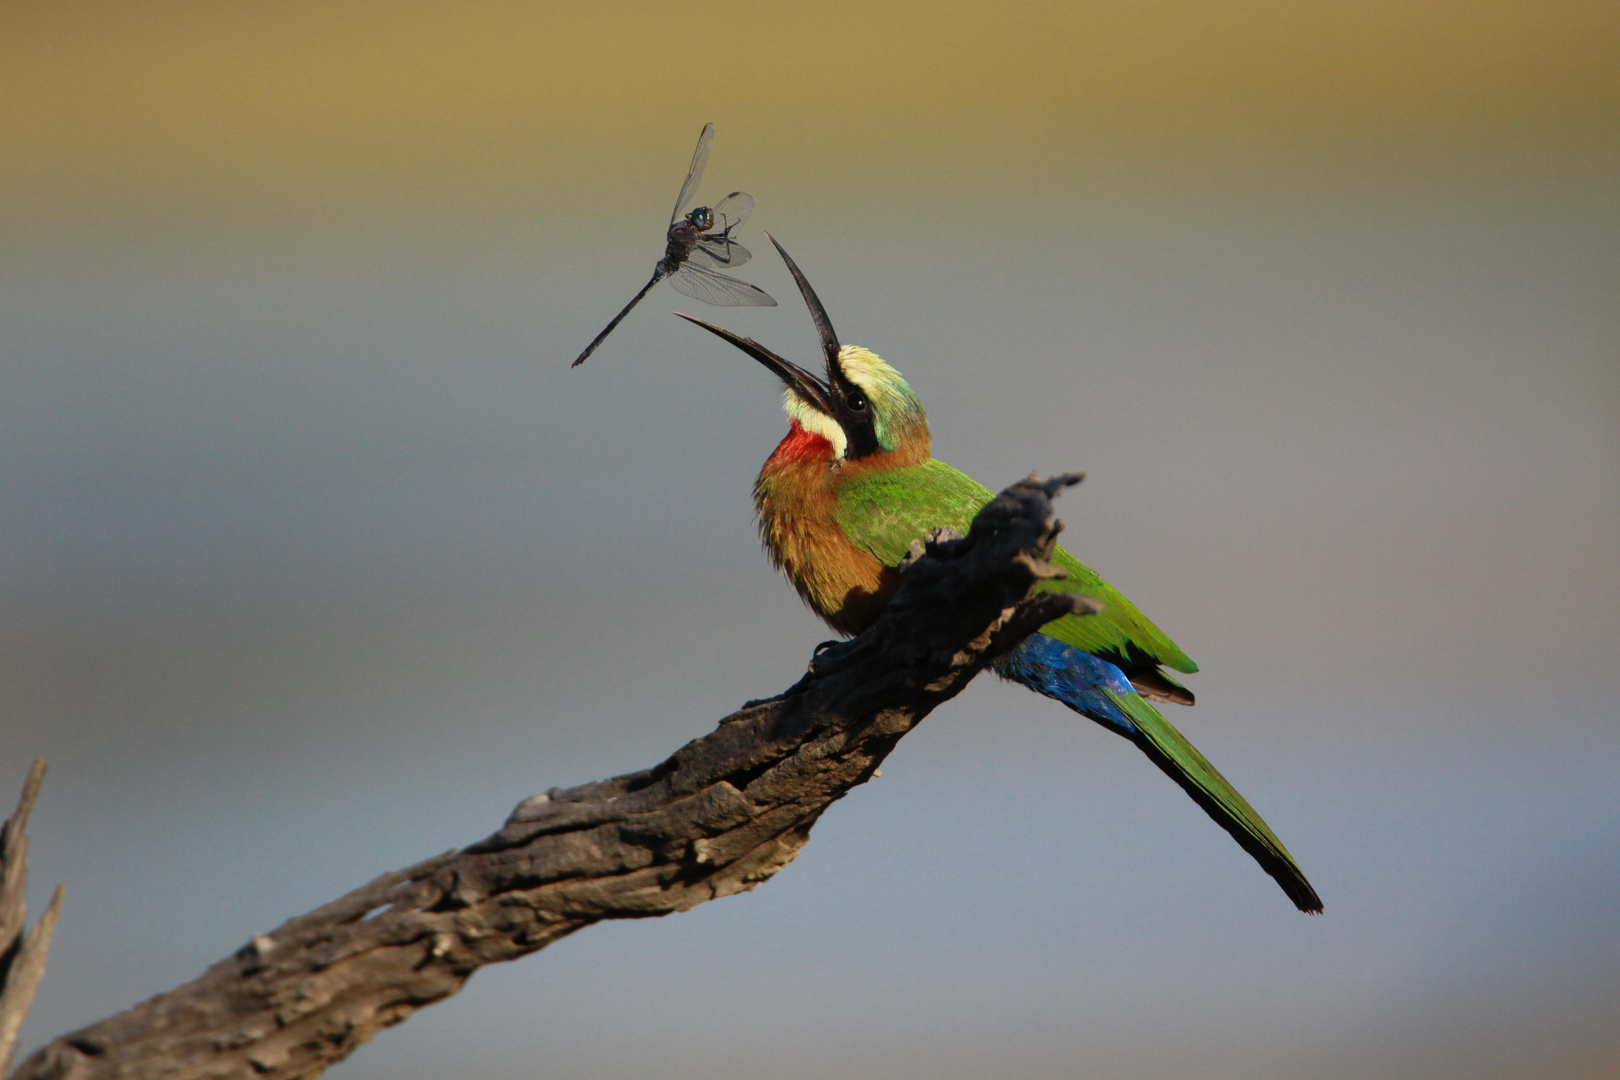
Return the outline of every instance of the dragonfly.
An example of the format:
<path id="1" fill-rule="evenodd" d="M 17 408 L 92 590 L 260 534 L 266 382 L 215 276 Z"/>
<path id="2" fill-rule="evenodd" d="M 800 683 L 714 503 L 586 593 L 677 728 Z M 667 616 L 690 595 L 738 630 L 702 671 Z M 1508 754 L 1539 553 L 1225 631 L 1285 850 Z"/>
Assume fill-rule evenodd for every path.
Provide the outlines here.
<path id="1" fill-rule="evenodd" d="M 712 206 L 700 206 L 683 215 L 682 211 L 693 198 L 707 163 L 715 126 L 711 123 L 704 126 L 668 226 L 666 252 L 656 265 L 651 279 L 593 340 L 570 366 L 581 365 L 648 292 L 666 277 L 679 292 L 712 305 L 733 307 L 776 306 L 776 301 L 762 289 L 718 271 L 743 266 L 751 257 L 751 252 L 734 238 L 754 207 L 754 199 L 746 193 L 734 191 Z"/>

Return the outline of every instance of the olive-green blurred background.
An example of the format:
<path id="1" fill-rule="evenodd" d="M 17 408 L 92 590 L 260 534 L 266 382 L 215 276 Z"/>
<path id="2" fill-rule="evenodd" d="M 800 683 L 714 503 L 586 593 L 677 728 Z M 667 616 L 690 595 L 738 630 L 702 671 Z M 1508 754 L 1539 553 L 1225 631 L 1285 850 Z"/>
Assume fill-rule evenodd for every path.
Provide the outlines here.
<path id="1" fill-rule="evenodd" d="M 261 931 L 385 870 L 484 835 L 526 794 L 650 764 L 743 701 L 788 686 L 825 633 L 756 550 L 748 485 L 785 425 L 768 375 L 667 312 L 693 311 L 808 362 L 814 339 L 774 254 L 743 268 L 782 308 L 723 312 L 659 287 L 583 369 L 566 364 L 647 277 L 699 128 L 718 127 L 703 199 L 744 188 L 760 203 L 744 239 L 762 252 L 770 228 L 807 269 L 843 335 L 898 364 L 929 407 L 938 455 L 997 487 L 1033 469 L 1090 472 L 1062 505 L 1070 543 L 1201 662 L 1198 708 L 1171 714 L 1276 827 L 1324 894 L 1327 914 L 1310 920 L 1127 743 L 1022 690 L 983 682 L 927 720 L 872 783 L 829 812 L 800 860 L 760 891 L 668 920 L 595 928 L 526 961 L 479 973 L 462 995 L 381 1036 L 333 1075 L 433 1080 L 444 1077 L 1612 1077 L 1620 1064 L 1620 76 L 1620 8 L 1611 3 L 1178 3 L 1066 5 L 873 4 L 5 3 L 0 21 L 0 798 L 41 752 L 53 768 L 33 825 L 35 907 L 58 879 L 69 886 L 52 967 L 24 1040 L 31 1045 L 182 981 Z"/>

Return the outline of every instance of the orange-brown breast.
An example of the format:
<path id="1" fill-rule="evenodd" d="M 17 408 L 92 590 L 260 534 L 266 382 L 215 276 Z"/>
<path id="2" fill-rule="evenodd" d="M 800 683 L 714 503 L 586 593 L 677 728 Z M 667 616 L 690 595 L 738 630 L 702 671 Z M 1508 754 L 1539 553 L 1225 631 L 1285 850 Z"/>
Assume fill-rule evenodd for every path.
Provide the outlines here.
<path id="1" fill-rule="evenodd" d="M 837 523 L 835 483 L 838 469 L 830 442 L 795 423 L 763 467 L 755 484 L 755 500 L 761 537 L 773 562 L 786 575 L 807 603 L 837 632 L 848 635 L 857 634 L 872 623 L 899 585 L 899 574 L 851 542 Z"/>

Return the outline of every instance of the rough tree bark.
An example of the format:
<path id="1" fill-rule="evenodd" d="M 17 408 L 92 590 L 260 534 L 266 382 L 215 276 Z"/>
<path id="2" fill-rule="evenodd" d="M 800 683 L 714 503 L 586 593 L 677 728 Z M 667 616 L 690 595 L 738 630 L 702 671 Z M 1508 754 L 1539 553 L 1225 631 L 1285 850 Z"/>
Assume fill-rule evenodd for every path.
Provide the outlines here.
<path id="1" fill-rule="evenodd" d="M 36 757 L 29 770 L 17 809 L 0 830 L 0 1075 L 9 1068 L 19 1030 L 30 1009 L 43 975 L 63 895 L 63 886 L 58 883 L 46 910 L 31 932 L 25 932 L 28 845 L 26 827 L 46 773 L 46 761 Z"/>
<path id="2" fill-rule="evenodd" d="M 1069 594 L 1034 591 L 1041 580 L 1062 574 L 1048 562 L 1060 525 L 1051 515 L 1051 498 L 1079 476 L 1031 477 L 1005 490 L 977 516 L 966 538 L 943 535 L 911 545 L 900 590 L 876 625 L 856 639 L 819 648 L 804 679 L 780 696 L 750 703 L 652 769 L 525 799 L 493 836 L 393 873 L 254 939 L 193 981 L 41 1048 L 12 1078 L 299 1078 L 316 1076 L 383 1029 L 455 993 L 482 965 L 519 958 L 602 919 L 657 917 L 752 888 L 792 861 L 826 807 L 872 776 L 889 751 L 933 708 L 955 695 L 992 659 L 1056 616 L 1098 610 L 1096 602 Z"/>

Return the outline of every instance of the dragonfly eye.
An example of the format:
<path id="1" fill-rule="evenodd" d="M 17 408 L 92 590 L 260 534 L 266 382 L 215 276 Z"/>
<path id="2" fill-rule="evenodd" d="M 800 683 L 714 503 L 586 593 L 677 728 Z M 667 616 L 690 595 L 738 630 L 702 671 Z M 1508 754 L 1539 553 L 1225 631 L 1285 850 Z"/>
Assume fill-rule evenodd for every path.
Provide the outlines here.
<path id="1" fill-rule="evenodd" d="M 712 226 L 712 214 L 709 207 L 699 207 L 691 212 L 688 216 L 688 220 L 697 228 L 701 230 L 706 230 Z"/>
<path id="2" fill-rule="evenodd" d="M 864 412 L 868 406 L 867 399 L 860 390 L 856 389 L 848 392 L 845 396 L 845 403 L 848 408 L 855 412 Z"/>

